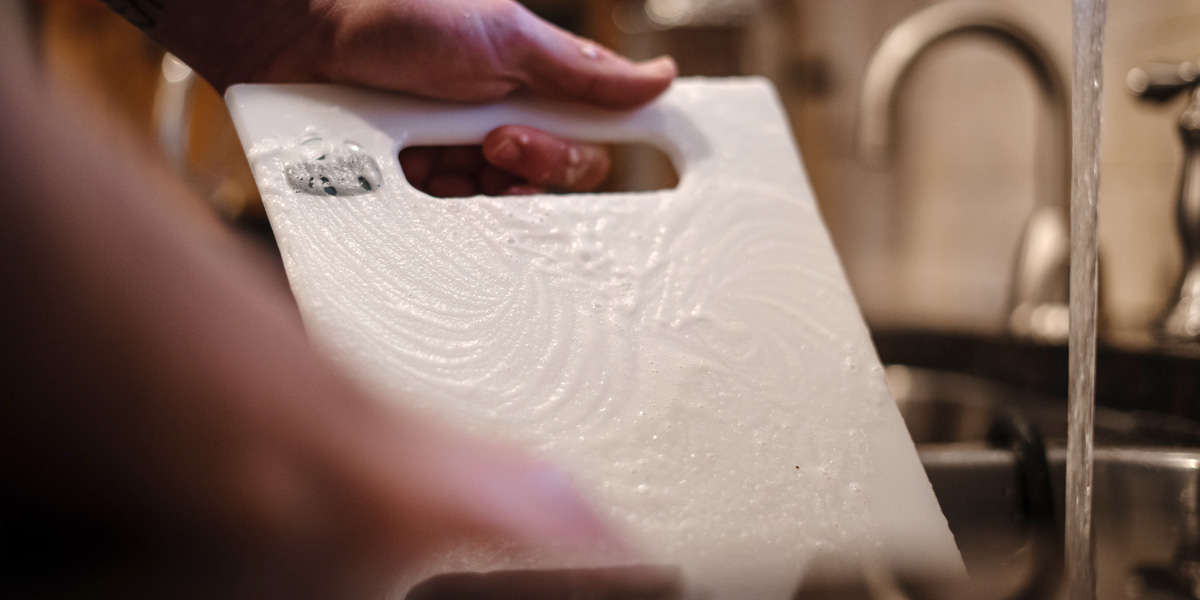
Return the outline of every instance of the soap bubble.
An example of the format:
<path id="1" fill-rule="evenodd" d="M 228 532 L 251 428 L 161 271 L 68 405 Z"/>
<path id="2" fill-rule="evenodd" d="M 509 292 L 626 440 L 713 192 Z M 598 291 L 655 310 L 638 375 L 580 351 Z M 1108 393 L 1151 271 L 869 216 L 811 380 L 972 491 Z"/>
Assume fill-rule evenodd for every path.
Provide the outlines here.
<path id="1" fill-rule="evenodd" d="M 382 186 L 382 174 L 375 160 L 354 142 L 335 143 L 314 137 L 304 142 L 291 153 L 284 171 L 289 184 L 293 191 L 307 194 L 330 196 L 354 196 L 372 193 Z"/>

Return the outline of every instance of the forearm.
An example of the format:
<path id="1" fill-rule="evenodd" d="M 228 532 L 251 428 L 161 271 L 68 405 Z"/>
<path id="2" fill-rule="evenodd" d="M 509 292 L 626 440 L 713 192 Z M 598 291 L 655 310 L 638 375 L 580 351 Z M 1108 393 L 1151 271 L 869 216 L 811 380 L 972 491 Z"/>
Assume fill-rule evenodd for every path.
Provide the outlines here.
<path id="1" fill-rule="evenodd" d="M 263 415 L 265 422 L 283 416 L 312 414 L 322 399 L 357 396 L 309 347 L 281 289 L 274 289 L 256 274 L 233 239 L 186 213 L 187 191 L 150 161 L 141 161 L 123 135 L 96 136 L 96 122 L 73 118 L 72 110 L 20 84 L 0 85 L 0 129 L 8 133 L 0 151 L 0 176 L 10 183 L 0 204 L 0 252 L 7 258 L 0 270 L 0 318 L 9 393 L 20 402 L 5 403 L 5 421 L 11 428 L 7 443 L 25 447 L 6 456 L 44 472 L 97 473 L 97 496 L 77 495 L 82 501 L 121 501 L 120 497 L 101 498 L 104 488 L 127 490 L 118 480 L 135 487 L 152 480 L 163 489 L 189 485 L 185 477 L 204 471 L 199 464 L 180 464 L 152 445 L 166 439 L 188 447 L 176 434 L 182 431 L 215 437 L 192 447 L 237 452 L 233 439 L 219 440 L 231 430 L 212 425 L 232 403 L 249 399 L 248 406 L 281 409 L 279 415 Z M 91 453 L 83 464 L 57 464 L 75 459 L 72 448 L 102 449 L 112 454 Z M 72 440 L 63 446 L 44 444 L 49 439 Z M 248 432 L 261 425 L 242 420 Z M 44 453 L 44 464 L 27 453 Z"/>
<path id="2" fill-rule="evenodd" d="M 320 71 L 316 67 L 323 59 L 318 50 L 332 36 L 331 19 L 321 18 L 333 8 L 331 0 L 103 0 L 115 11 L 190 65 L 219 89 L 241 82 L 292 80 L 297 72 L 309 72 L 305 65 L 311 65 L 314 73 Z"/>
<path id="3" fill-rule="evenodd" d="M 558 475 L 505 449 L 462 437 L 416 415 L 371 401 L 310 346 L 286 295 L 247 262 L 248 253 L 214 223 L 186 213 L 188 191 L 163 168 L 133 151 L 131 141 L 42 92 L 29 65 L 0 53 L 0 173 L 7 186 L 0 205 L 0 345 L 10 402 L 0 402 L 0 421 L 7 427 L 0 449 L 0 509 L 29 507 L 91 526 L 106 525 L 160 550 L 198 542 L 217 545 L 210 559 L 259 565 L 263 554 L 283 562 L 283 568 L 318 564 L 307 576 L 357 579 L 363 566 L 390 569 L 439 545 L 466 538 L 583 544 L 607 539 L 608 532 Z M 346 597 L 307 590 L 303 595 Z M 254 573 L 263 582 L 276 574 Z"/>

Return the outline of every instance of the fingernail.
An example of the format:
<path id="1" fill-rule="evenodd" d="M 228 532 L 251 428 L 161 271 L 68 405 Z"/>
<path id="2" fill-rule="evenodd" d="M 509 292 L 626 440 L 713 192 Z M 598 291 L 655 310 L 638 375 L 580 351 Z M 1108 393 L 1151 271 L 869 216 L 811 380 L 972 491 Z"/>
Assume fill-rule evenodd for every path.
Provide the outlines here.
<path id="1" fill-rule="evenodd" d="M 545 193 L 545 189 L 540 187 L 527 184 L 512 185 L 500 195 L 509 196 L 537 195 Z"/>
<path id="2" fill-rule="evenodd" d="M 503 480 L 494 482 L 495 488 L 489 490 L 482 486 L 478 490 L 488 501 L 489 506 L 500 516 L 508 519 L 520 529 L 536 538 L 582 538 L 589 539 L 604 536 L 605 529 L 571 484 L 570 478 L 560 471 L 549 466 L 537 464 L 529 464 L 507 469 Z"/>
<path id="3" fill-rule="evenodd" d="M 642 72 L 650 76 L 659 77 L 673 77 L 677 75 L 677 66 L 673 58 L 669 56 L 661 56 L 661 57 L 640 63 L 638 67 Z"/>
<path id="4" fill-rule="evenodd" d="M 517 163 L 521 160 L 522 151 L 517 142 L 510 138 L 504 140 L 494 148 L 491 154 L 492 161 L 504 165 L 513 165 Z"/>
<path id="5" fill-rule="evenodd" d="M 542 467 L 527 474 L 521 487 L 537 508 L 541 533 L 547 537 L 561 541 L 604 546 L 614 549 L 623 546 L 604 522 L 594 513 L 592 508 L 578 494 L 569 477 L 555 469 Z"/>

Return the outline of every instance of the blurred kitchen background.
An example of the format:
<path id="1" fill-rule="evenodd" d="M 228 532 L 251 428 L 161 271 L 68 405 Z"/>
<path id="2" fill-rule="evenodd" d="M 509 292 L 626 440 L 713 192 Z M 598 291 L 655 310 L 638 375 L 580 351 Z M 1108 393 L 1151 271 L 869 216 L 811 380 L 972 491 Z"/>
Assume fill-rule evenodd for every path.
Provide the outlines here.
<path id="1" fill-rule="evenodd" d="M 919 59 L 898 91 L 891 163 L 869 167 L 858 155 L 855 138 L 864 74 L 873 52 L 891 26 L 933 2 L 915 0 L 530 0 L 525 4 L 547 18 L 635 58 L 671 53 L 685 75 L 764 75 L 774 81 L 785 104 L 818 199 L 866 316 L 877 326 L 996 333 L 1005 328 L 1014 257 L 1023 226 L 1034 206 L 1039 104 L 1035 79 L 1011 50 L 981 37 L 964 36 L 941 43 Z M 1182 262 L 1175 217 L 1175 202 L 1182 155 L 1175 118 L 1188 101 L 1187 93 L 1159 107 L 1136 100 L 1123 85 L 1129 69 L 1152 60 L 1183 61 L 1200 56 L 1200 3 L 1195 0 L 1110 1 L 1105 79 L 1101 237 L 1104 266 L 1103 295 L 1107 332 L 1150 331 L 1173 295 Z M 199 81 L 183 96 L 190 125 L 185 129 L 170 121 L 181 104 L 164 73 L 162 51 L 95 0 L 43 0 L 34 4 L 41 26 L 45 62 L 54 75 L 77 86 L 155 145 L 165 137 L 177 144 L 183 129 L 187 155 L 176 163 L 220 213 L 243 226 L 261 226 L 264 216 L 229 120 L 216 93 Z M 1064 79 L 1070 64 L 1070 0 L 995 0 L 991 3 L 1010 11 L 1046 48 Z"/>

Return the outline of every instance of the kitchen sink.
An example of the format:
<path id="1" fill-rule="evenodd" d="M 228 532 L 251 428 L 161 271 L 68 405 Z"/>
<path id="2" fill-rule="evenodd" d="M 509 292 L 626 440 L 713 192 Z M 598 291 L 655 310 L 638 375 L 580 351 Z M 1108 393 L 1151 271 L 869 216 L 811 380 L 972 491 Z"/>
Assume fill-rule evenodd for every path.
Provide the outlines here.
<path id="1" fill-rule="evenodd" d="M 1095 455 L 1094 516 L 1097 565 L 1097 597 L 1103 599 L 1193 599 L 1194 581 L 1188 578 L 1200 547 L 1200 512 L 1196 503 L 1200 494 L 1200 450 L 1172 450 L 1136 448 L 1098 448 Z M 1064 597 L 1057 584 L 1061 579 L 1061 540 L 1038 531 L 1038 515 L 1030 514 L 1023 506 L 1022 474 L 1012 451 L 939 444 L 920 448 L 921 458 L 975 585 L 988 591 L 987 597 L 1004 598 Z M 1054 519 L 1061 531 L 1066 451 L 1052 448 L 1048 455 L 1055 510 Z"/>
<path id="2" fill-rule="evenodd" d="M 1017 416 L 1027 421 L 1042 437 L 1049 446 L 1066 446 L 1067 414 L 1065 396 L 1037 392 L 975 375 L 902 365 L 888 365 L 886 372 L 889 386 L 916 444 L 984 442 L 990 427 L 999 419 Z M 1138 410 L 1097 405 L 1094 413 L 1095 441 L 1098 446 L 1146 446 L 1164 448 L 1200 448 L 1200 423 L 1188 417 L 1166 414 L 1153 410 Z M 1196 401 L 1200 405 L 1200 387 Z"/>
<path id="3" fill-rule="evenodd" d="M 1063 598 L 1062 576 L 1066 425 L 1066 401 L 1060 396 L 1041 394 L 979 376 L 893 364 L 887 368 L 888 382 L 918 447 L 920 456 L 973 580 L 973 596 L 983 598 Z M 1200 424 L 1182 416 L 1102 407 L 1096 409 L 1094 516 L 1097 568 L 1097 596 L 1102 599 L 1171 599 L 1200 598 Z"/>

